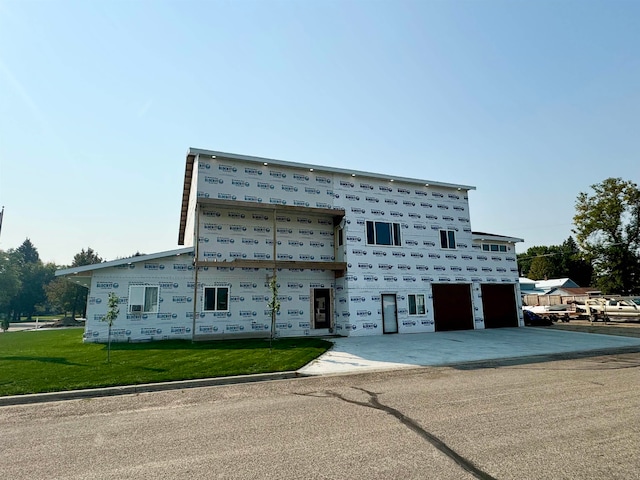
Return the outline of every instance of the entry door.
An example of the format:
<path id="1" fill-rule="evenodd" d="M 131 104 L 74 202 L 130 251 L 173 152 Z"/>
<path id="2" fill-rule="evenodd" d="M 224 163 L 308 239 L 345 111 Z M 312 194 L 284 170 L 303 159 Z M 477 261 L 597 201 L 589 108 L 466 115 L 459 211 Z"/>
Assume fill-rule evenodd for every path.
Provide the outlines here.
<path id="1" fill-rule="evenodd" d="M 396 294 L 382 294 L 382 306 L 383 328 L 383 333 L 398 333 L 397 311 Z"/>
<path id="2" fill-rule="evenodd" d="M 332 312 L 331 307 L 331 289 L 317 288 L 313 290 L 313 328 L 320 329 L 330 328 Z"/>

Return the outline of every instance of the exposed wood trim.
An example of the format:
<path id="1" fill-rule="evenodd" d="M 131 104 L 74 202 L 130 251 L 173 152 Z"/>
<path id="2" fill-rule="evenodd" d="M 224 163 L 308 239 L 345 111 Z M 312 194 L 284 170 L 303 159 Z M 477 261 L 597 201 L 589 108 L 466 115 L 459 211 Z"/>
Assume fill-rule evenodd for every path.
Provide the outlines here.
<path id="1" fill-rule="evenodd" d="M 195 155 L 189 153 L 186 158 L 185 173 L 183 187 L 183 191 L 181 208 L 179 232 L 178 241 L 178 245 L 184 245 L 184 241 L 188 211 L 188 206 L 191 189 L 193 170 Z"/>

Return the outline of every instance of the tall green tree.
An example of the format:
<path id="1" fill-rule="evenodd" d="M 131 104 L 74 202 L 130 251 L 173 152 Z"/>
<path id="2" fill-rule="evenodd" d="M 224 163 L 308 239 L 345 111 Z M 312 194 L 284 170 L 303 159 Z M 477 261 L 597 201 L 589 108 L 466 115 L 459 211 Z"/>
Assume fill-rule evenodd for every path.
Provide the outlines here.
<path id="1" fill-rule="evenodd" d="M 531 272 L 532 266 L 535 259 L 548 256 L 551 254 L 549 246 L 532 246 L 525 253 L 517 255 L 519 270 L 520 268 L 520 275 L 534 280 L 538 280 L 544 277 L 544 275 L 540 278 L 533 278 L 539 274 L 534 272 L 533 277 Z M 552 278 L 553 274 L 551 274 Z"/>
<path id="2" fill-rule="evenodd" d="M 592 260 L 597 286 L 605 293 L 628 294 L 640 290 L 640 190 L 635 183 L 618 178 L 608 178 L 602 182 L 591 186 L 591 193 L 581 192 L 576 199 L 576 213 L 573 219 L 575 227 L 574 231 L 578 245 Z"/>
<path id="3" fill-rule="evenodd" d="M 56 267 L 54 263 L 44 264 L 39 257 L 37 250 L 28 237 L 19 248 L 15 249 L 16 256 L 12 258 L 16 261 L 21 283 L 20 289 L 11 302 L 10 306 L 14 320 L 17 321 L 23 315 L 31 319 L 36 310 L 37 306 L 44 305 L 47 299 L 44 287 L 54 278 L 54 274 Z"/>
<path id="4" fill-rule="evenodd" d="M 518 254 L 518 264 L 522 275 L 533 280 L 541 280 L 545 278 L 571 278 L 579 285 L 587 287 L 591 285 L 592 269 L 590 262 L 583 255 L 574 239 L 570 236 L 561 245 L 541 246 L 530 247 L 524 254 Z"/>
<path id="5" fill-rule="evenodd" d="M 21 256 L 24 263 L 27 264 L 36 264 L 41 262 L 38 251 L 28 237 L 16 250 Z"/>
<path id="6" fill-rule="evenodd" d="M 103 259 L 89 246 L 86 251 L 83 249 L 78 253 L 74 255 L 73 261 L 71 266 L 74 267 L 84 266 L 103 262 Z"/>
<path id="7" fill-rule="evenodd" d="M 549 256 L 537 256 L 532 260 L 530 269 L 528 273 L 528 278 L 535 280 L 546 280 L 550 278 L 557 278 L 556 274 L 555 276 L 556 267 L 552 261 Z"/>
<path id="8" fill-rule="evenodd" d="M 61 278 L 57 278 L 50 283 L 46 288 L 47 297 L 52 306 L 64 314 L 70 314 L 71 318 L 75 319 L 78 313 L 82 316 L 86 316 L 86 309 L 88 290 L 65 279 Z M 87 250 L 83 250 L 74 256 L 71 267 L 76 267 L 100 263 L 104 260 L 91 248 L 89 246 Z"/>
<path id="9" fill-rule="evenodd" d="M 558 264 L 558 278 L 563 278 L 567 277 L 572 279 L 579 285 L 586 287 L 591 286 L 593 273 L 593 268 L 590 261 L 584 256 L 574 238 L 570 236 L 558 247 L 559 253 L 557 262 Z"/>
<path id="10" fill-rule="evenodd" d="M 17 255 L 15 252 L 5 252 L 0 249 L 0 328 L 4 331 L 8 330 L 10 318 L 10 308 L 12 301 L 17 295 L 21 287 L 21 283 L 20 276 L 16 259 Z"/>

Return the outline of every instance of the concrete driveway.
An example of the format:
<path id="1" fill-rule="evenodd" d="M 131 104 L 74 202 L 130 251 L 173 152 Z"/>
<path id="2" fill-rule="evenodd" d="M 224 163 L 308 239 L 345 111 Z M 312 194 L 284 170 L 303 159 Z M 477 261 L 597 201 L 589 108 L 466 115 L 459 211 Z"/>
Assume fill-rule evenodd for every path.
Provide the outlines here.
<path id="1" fill-rule="evenodd" d="M 308 375 L 319 375 L 347 373 L 426 366 L 438 366 L 477 361 L 486 361 L 524 357 L 551 355 L 573 354 L 581 352 L 598 352 L 628 348 L 636 348 L 640 350 L 640 338 L 563 331 L 543 328 L 525 327 L 414 334 L 337 338 L 330 339 L 334 344 L 333 348 L 301 369 L 300 373 Z"/>

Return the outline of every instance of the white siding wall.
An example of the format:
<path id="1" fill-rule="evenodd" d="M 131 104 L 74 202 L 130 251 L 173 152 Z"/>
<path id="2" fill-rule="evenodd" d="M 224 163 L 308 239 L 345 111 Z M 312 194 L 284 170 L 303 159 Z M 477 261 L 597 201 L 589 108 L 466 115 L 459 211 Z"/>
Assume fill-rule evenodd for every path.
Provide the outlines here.
<path id="1" fill-rule="evenodd" d="M 254 211 L 244 208 L 203 207 L 200 214 L 199 243 L 199 259 L 207 261 L 230 261 L 236 259 L 261 260 L 273 260 L 273 231 L 274 227 L 273 212 L 266 210 Z M 277 237 L 276 256 L 278 260 L 295 261 L 334 261 L 334 228 L 332 219 L 325 216 L 290 214 L 276 214 L 276 233 Z"/>
<path id="2" fill-rule="evenodd" d="M 212 159 L 211 160 L 201 159 L 198 171 L 199 176 L 197 194 L 201 198 L 246 201 L 266 204 L 299 206 L 325 208 L 333 208 L 334 203 L 333 184 L 333 174 L 311 172 L 307 170 L 276 166 L 266 166 L 255 163 Z"/>
<path id="3" fill-rule="evenodd" d="M 139 341 L 170 338 L 191 338 L 192 321 L 186 314 L 193 309 L 193 288 L 191 283 L 193 276 L 192 258 L 189 254 L 150 261 L 97 270 L 93 276 L 87 310 L 87 319 L 85 327 L 85 341 L 106 342 L 108 328 L 106 322 L 101 321 L 107 312 L 109 292 L 113 292 L 120 298 L 120 313 L 112 328 L 112 341 Z M 128 305 L 129 285 L 159 285 L 160 305 L 158 314 L 131 315 L 127 313 Z"/>
<path id="4" fill-rule="evenodd" d="M 198 286 L 196 294 L 191 256 L 187 255 L 98 270 L 94 275 L 88 304 L 85 342 L 106 342 L 108 328 L 106 323 L 100 320 L 106 315 L 109 292 L 114 292 L 120 299 L 120 314 L 114 323 L 112 331 L 112 341 L 143 341 L 173 338 L 192 339 L 194 298 L 196 302 L 197 317 L 195 327 L 195 335 L 222 336 L 268 332 L 271 324 L 271 316 L 267 304 L 271 294 L 264 269 L 216 267 L 201 267 L 198 276 Z M 279 336 L 300 336 L 325 333 L 329 331 L 315 332 L 310 330 L 311 315 L 310 308 L 311 292 L 313 288 L 333 288 L 333 273 L 329 271 L 293 270 L 279 270 L 278 274 L 279 294 L 281 309 L 276 321 L 276 329 Z M 131 285 L 159 285 L 160 303 L 159 312 L 139 315 L 127 314 L 129 289 Z M 204 286 L 229 286 L 229 310 L 225 312 L 203 312 L 203 290 Z"/>
<path id="5" fill-rule="evenodd" d="M 327 208 L 344 208 L 346 213 L 345 244 L 341 250 L 348 265 L 346 277 L 336 281 L 335 304 L 336 332 L 343 335 L 382 334 L 381 293 L 397 294 L 399 332 L 429 332 L 434 330 L 431 283 L 463 283 L 472 285 L 472 298 L 476 328 L 483 328 L 480 283 L 504 282 L 517 283 L 517 269 L 514 252 L 488 254 L 473 244 L 467 191 L 442 186 L 431 186 L 335 173 L 311 172 L 305 169 L 212 159 L 199 168 L 198 197 Z M 239 213 L 219 210 L 208 214 L 216 216 L 217 225 L 201 225 L 200 244 L 203 258 L 227 258 L 231 255 L 265 259 L 271 259 L 272 215 L 258 212 L 240 217 Z M 301 228 L 292 217 L 288 222 L 278 221 L 278 258 L 297 260 L 312 255 L 317 259 L 328 260 L 333 253 L 333 245 L 320 255 L 314 255 L 309 243 L 311 238 L 318 239 L 320 234 L 329 238 L 333 233 L 328 224 L 325 231 L 316 224 L 310 229 Z M 383 246 L 367 245 L 365 224 L 368 220 L 400 223 L 402 246 Z M 427 307 L 425 315 L 413 316 L 408 313 L 408 294 L 425 294 Z M 439 232 L 443 229 L 456 231 L 456 249 L 441 249 Z M 245 228 L 247 239 L 225 235 L 231 226 Z M 220 236 L 205 232 L 212 228 L 219 228 Z M 229 221 L 230 212 L 236 223 Z"/>
<path id="6" fill-rule="evenodd" d="M 337 294 L 337 307 L 341 331 L 353 335 L 382 334 L 381 293 L 397 294 L 398 332 L 403 333 L 431 332 L 435 330 L 431 284 L 436 283 L 462 283 L 472 285 L 472 300 L 476 328 L 483 328 L 480 283 L 506 282 L 517 284 L 518 278 L 515 253 L 511 244 L 509 252 L 488 254 L 473 244 L 467 192 L 445 187 L 430 187 L 414 184 L 340 175 L 336 175 L 334 187 L 335 197 L 334 204 L 346 209 L 347 223 L 344 235 L 346 241 L 345 252 L 348 269 L 344 288 Z M 384 246 L 366 245 L 366 221 L 381 221 L 401 224 L 402 246 Z M 408 315 L 408 294 L 424 294 L 426 301 L 426 315 Z M 442 229 L 456 231 L 456 249 L 441 249 L 439 233 Z"/>
<path id="7" fill-rule="evenodd" d="M 285 269 L 278 272 L 282 308 L 277 320 L 277 329 L 282 337 L 329 333 L 311 329 L 311 293 L 313 288 L 334 288 L 334 331 L 341 335 L 382 334 L 381 294 L 396 294 L 399 333 L 434 332 L 432 283 L 461 283 L 471 285 L 475 328 L 484 328 L 480 283 L 518 283 L 516 257 L 511 243 L 507 252 L 484 252 L 472 239 L 467 192 L 453 188 L 365 177 L 354 177 L 339 173 L 313 172 L 307 169 L 220 159 L 199 160 L 195 170 L 186 228 L 185 245 L 193 241 L 195 200 L 201 198 L 323 208 L 344 208 L 346 216 L 343 245 L 337 257 L 348 264 L 346 276 L 334 280 L 334 271 Z M 106 325 L 98 320 L 106 313 L 108 291 L 115 291 L 123 301 L 121 314 L 114 326 L 117 340 L 141 340 L 167 338 L 191 338 L 193 321 L 194 273 L 190 257 L 173 257 L 132 267 L 97 270 L 93 279 L 86 330 L 87 341 L 106 341 Z M 270 294 L 266 277 L 270 270 L 211 266 L 200 268 L 198 280 L 196 334 L 211 335 L 268 332 L 271 321 L 267 305 Z M 273 212 L 266 210 L 206 207 L 200 213 L 198 248 L 201 260 L 273 259 Z M 312 214 L 278 214 L 276 221 L 278 260 L 334 261 L 334 228 L 331 218 Z M 160 285 L 161 309 L 154 318 L 136 318 L 126 315 L 128 285 L 139 282 Z M 400 246 L 367 245 L 366 221 L 382 221 L 400 224 L 402 242 Z M 203 285 L 228 285 L 230 289 L 230 307 L 228 312 L 201 312 Z M 425 315 L 408 315 L 409 294 L 425 294 L 426 310 Z M 456 231 L 456 249 L 441 249 L 439 232 L 443 229 Z"/>

